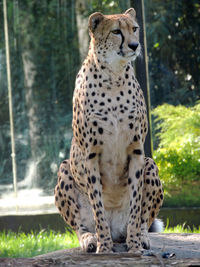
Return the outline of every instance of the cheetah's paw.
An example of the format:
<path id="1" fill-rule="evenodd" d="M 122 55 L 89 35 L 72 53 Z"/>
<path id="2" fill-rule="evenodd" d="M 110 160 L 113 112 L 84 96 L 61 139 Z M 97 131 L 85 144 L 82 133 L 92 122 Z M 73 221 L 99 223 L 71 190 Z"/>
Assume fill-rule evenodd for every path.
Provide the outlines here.
<path id="1" fill-rule="evenodd" d="M 141 244 L 143 248 L 144 249 L 149 250 L 150 248 L 150 241 L 147 233 L 142 233 L 141 236 Z"/>
<path id="2" fill-rule="evenodd" d="M 97 239 L 95 234 L 91 233 L 85 233 L 81 236 L 80 241 L 80 245 L 83 251 L 90 253 L 95 252 L 96 252 L 97 246 Z"/>
<path id="3" fill-rule="evenodd" d="M 138 249 L 132 248 L 128 250 L 128 253 L 133 254 L 134 257 L 141 257 L 143 252 L 141 249 Z"/>
<path id="4" fill-rule="evenodd" d="M 108 243 L 106 242 L 102 243 L 98 242 L 97 245 L 97 249 L 96 253 L 113 253 L 113 244 L 112 242 Z"/>

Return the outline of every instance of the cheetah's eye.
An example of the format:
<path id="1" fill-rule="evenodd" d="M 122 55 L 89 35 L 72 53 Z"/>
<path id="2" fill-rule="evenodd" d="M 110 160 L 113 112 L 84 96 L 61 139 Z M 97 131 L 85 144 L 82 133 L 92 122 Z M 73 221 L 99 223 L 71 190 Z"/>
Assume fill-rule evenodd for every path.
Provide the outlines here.
<path id="1" fill-rule="evenodd" d="M 120 34 L 121 34 L 121 30 L 119 29 L 115 29 L 117 30 L 113 30 L 112 33 L 117 35 Z"/>
<path id="2" fill-rule="evenodd" d="M 138 28 L 139 27 L 133 27 L 133 32 L 136 32 Z"/>

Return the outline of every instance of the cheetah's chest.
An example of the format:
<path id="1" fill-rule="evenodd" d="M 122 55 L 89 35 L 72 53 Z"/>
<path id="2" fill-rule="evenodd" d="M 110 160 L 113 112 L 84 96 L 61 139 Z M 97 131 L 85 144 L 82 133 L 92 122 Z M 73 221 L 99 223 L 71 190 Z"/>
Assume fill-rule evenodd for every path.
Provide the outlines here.
<path id="1" fill-rule="evenodd" d="M 132 145 L 133 141 L 134 133 L 134 129 L 131 129 L 129 125 L 131 123 L 126 119 L 127 115 L 124 115 L 123 120 L 117 112 L 115 114 L 111 113 L 108 113 L 106 122 L 96 118 L 97 123 L 103 130 L 103 144 L 101 148 L 100 171 L 105 179 L 112 184 L 119 184 L 121 180 L 125 178 L 127 174 L 126 175 L 127 160 L 128 154 L 127 149 Z M 137 123 L 135 120 L 134 124 L 135 128 Z"/>
<path id="2" fill-rule="evenodd" d="M 131 133 L 126 129 L 124 124 L 122 123 L 115 117 L 110 114 L 108 118 L 107 124 L 102 125 L 104 132 L 104 138 L 100 160 L 100 170 L 103 187 L 103 192 L 104 205 L 107 210 L 114 208 L 120 209 L 124 209 L 128 204 L 128 196 L 127 187 L 124 187 L 125 181 L 127 177 L 127 164 L 128 166 L 127 157 L 127 149 L 131 141 Z M 112 124 L 108 122 L 112 122 Z"/>

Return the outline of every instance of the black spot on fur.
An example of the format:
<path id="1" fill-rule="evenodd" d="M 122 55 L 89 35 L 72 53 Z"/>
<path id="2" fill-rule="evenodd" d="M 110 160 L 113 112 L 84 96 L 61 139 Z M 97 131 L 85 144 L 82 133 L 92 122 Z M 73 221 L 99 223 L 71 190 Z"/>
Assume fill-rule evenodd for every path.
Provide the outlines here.
<path id="1" fill-rule="evenodd" d="M 99 134 L 103 134 L 103 128 L 99 127 L 101 128 L 98 128 Z"/>
<path id="2" fill-rule="evenodd" d="M 133 153 L 138 155 L 142 155 L 142 151 L 140 149 L 136 149 L 132 151 L 134 152 Z"/>
<path id="3" fill-rule="evenodd" d="M 95 184 L 96 182 L 96 177 L 93 175 L 91 178 L 92 183 Z"/>
<path id="4" fill-rule="evenodd" d="M 131 178 L 128 178 L 128 184 L 131 184 L 132 180 Z"/>
<path id="5" fill-rule="evenodd" d="M 136 174 L 136 178 L 139 179 L 140 177 L 140 171 L 137 171 Z"/>
<path id="6" fill-rule="evenodd" d="M 61 184 L 61 189 L 65 188 L 64 187 L 64 181 L 62 181 Z"/>
<path id="7" fill-rule="evenodd" d="M 89 159 L 91 159 L 95 157 L 96 155 L 96 153 L 90 153 L 89 155 Z"/>

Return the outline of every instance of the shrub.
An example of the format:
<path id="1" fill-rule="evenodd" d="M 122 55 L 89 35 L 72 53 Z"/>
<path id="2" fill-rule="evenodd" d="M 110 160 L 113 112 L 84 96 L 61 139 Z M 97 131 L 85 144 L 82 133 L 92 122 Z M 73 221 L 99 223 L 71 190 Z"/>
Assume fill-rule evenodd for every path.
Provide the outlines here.
<path id="1" fill-rule="evenodd" d="M 159 168 L 159 173 L 167 194 L 169 195 L 171 191 L 182 189 L 184 185 L 190 184 L 191 185 L 199 185 L 200 181 L 200 107 L 200 103 L 197 103 L 194 107 L 176 106 L 165 104 L 154 109 L 153 112 L 155 127 L 155 138 L 157 138 L 158 146 L 154 153 L 154 158 Z"/>

